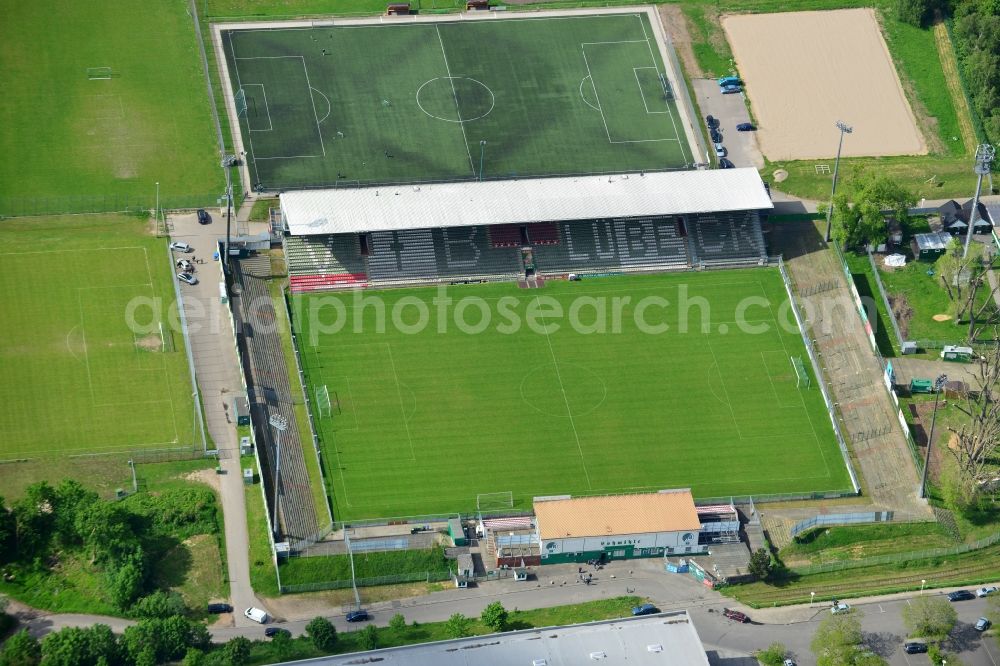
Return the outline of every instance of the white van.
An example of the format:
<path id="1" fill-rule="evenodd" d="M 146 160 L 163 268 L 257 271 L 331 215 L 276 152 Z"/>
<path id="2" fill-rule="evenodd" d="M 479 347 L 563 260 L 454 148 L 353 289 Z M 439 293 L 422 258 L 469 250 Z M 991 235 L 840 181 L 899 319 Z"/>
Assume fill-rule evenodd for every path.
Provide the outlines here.
<path id="1" fill-rule="evenodd" d="M 269 617 L 266 611 L 251 606 L 244 611 L 244 615 L 248 618 L 260 624 L 265 624 L 269 621 Z"/>

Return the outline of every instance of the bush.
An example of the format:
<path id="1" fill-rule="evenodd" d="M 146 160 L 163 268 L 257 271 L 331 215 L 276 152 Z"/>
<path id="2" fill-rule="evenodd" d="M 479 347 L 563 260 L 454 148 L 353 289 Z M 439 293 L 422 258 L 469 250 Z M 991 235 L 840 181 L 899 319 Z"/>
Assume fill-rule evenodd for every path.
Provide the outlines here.
<path id="1" fill-rule="evenodd" d="M 332 652 L 337 641 L 337 634 L 336 629 L 330 621 L 322 617 L 316 617 L 307 624 L 305 630 L 316 648 L 324 652 Z"/>
<path id="2" fill-rule="evenodd" d="M 238 636 L 229 640 L 223 649 L 224 656 L 228 663 L 234 666 L 242 666 L 248 662 L 250 658 L 252 646 L 251 641 L 242 636 Z"/>
<path id="3" fill-rule="evenodd" d="M 748 567 L 749 573 L 758 579 L 763 580 L 767 578 L 771 572 L 771 557 L 766 549 L 761 548 L 754 552 L 751 556 Z"/>
<path id="4" fill-rule="evenodd" d="M 363 650 L 373 650 L 377 648 L 378 644 L 378 636 L 376 627 L 373 625 L 367 625 L 358 635 L 359 643 Z"/>
<path id="5" fill-rule="evenodd" d="M 509 614 L 500 601 L 494 601 L 487 606 L 482 612 L 481 617 L 482 622 L 488 627 L 498 632 L 503 631 L 508 621 Z"/>
<path id="6" fill-rule="evenodd" d="M 470 635 L 471 621 L 467 617 L 460 613 L 454 613 L 447 621 L 445 627 L 448 634 L 453 638 L 462 638 Z"/>
<path id="7" fill-rule="evenodd" d="M 406 621 L 404 615 L 397 613 L 392 616 L 389 622 L 389 627 L 398 634 L 400 634 L 406 630 Z"/>
<path id="8" fill-rule="evenodd" d="M 39 642 L 25 630 L 21 630 L 8 639 L 0 652 L 0 666 L 35 666 L 40 663 L 42 654 Z"/>
<path id="9" fill-rule="evenodd" d="M 139 618 L 164 618 L 176 615 L 182 615 L 186 613 L 186 608 L 183 598 L 177 593 L 158 590 L 153 593 L 136 601 L 130 610 L 131 616 Z"/>
<path id="10" fill-rule="evenodd" d="M 760 663 L 766 666 L 782 666 L 787 652 L 785 646 L 779 642 L 774 642 L 765 649 L 757 651 L 754 655 Z"/>

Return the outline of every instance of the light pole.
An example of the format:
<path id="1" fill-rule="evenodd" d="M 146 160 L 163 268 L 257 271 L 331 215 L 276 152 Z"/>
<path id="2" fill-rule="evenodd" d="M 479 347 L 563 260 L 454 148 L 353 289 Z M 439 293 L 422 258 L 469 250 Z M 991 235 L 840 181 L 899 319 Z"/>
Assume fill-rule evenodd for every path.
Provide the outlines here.
<path id="1" fill-rule="evenodd" d="M 360 597 L 356 583 L 355 569 L 353 557 L 353 552 L 350 541 L 350 530 L 345 526 L 344 530 L 345 544 L 349 555 L 349 559 L 351 567 L 352 585 L 356 606 L 354 607 L 360 611 L 361 605 Z"/>
<path id="2" fill-rule="evenodd" d="M 155 208 L 154 211 L 154 221 L 156 233 L 159 233 L 159 183 L 158 181 L 155 183 L 156 187 Z"/>
<path id="3" fill-rule="evenodd" d="M 973 201 L 972 208 L 970 212 L 963 253 L 964 258 L 967 254 L 969 249 L 971 238 L 974 232 L 975 222 L 977 216 L 983 178 L 984 175 L 990 174 L 990 167 L 995 155 L 994 147 L 986 143 L 978 145 L 976 153 L 974 171 L 978 175 L 976 192 Z"/>
<path id="4" fill-rule="evenodd" d="M 133 491 L 138 492 L 137 478 L 134 460 L 131 458 L 127 461 L 131 469 L 132 478 L 133 484 Z"/>
<path id="5" fill-rule="evenodd" d="M 487 141 L 485 140 L 481 140 L 480 143 L 481 150 L 481 154 L 479 174 L 479 181 L 481 182 L 483 179 L 483 172 L 484 158 L 485 148 Z"/>
<path id="6" fill-rule="evenodd" d="M 923 594 L 925 583 L 926 585 L 926 580 L 922 578 L 921 583 L 921 588 L 920 593 L 921 595 Z"/>
<path id="7" fill-rule="evenodd" d="M 813 591 L 811 592 L 810 593 L 810 606 L 812 606 L 814 602 L 815 592 Z"/>
<path id="8" fill-rule="evenodd" d="M 273 532 L 277 539 L 278 531 L 278 514 L 280 467 L 281 441 L 281 434 L 286 430 L 288 423 L 286 418 L 278 413 L 269 417 L 269 423 L 277 432 L 274 481 L 273 524 Z"/>
<path id="9" fill-rule="evenodd" d="M 932 414 L 932 422 L 926 448 L 925 458 L 920 490 L 920 498 L 926 498 L 926 482 L 927 482 L 930 457 L 936 420 L 936 415 L 940 393 L 941 389 L 947 381 L 947 376 L 941 373 L 934 382 L 935 398 L 934 408 Z"/>
<path id="10" fill-rule="evenodd" d="M 831 229 L 832 221 L 833 201 L 836 191 L 838 179 L 839 163 L 843 143 L 844 133 L 848 134 L 853 132 L 853 128 L 842 121 L 837 120 L 836 126 L 840 131 L 840 137 L 835 164 L 835 168 L 833 178 L 830 204 L 827 211 L 827 223 L 825 239 L 827 243 L 831 241 Z"/>

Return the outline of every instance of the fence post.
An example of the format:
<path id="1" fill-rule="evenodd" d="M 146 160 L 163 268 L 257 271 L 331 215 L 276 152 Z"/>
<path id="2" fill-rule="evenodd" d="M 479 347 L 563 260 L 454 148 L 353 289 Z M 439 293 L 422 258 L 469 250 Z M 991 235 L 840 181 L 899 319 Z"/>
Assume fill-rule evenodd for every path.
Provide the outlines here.
<path id="1" fill-rule="evenodd" d="M 881 280 L 877 266 L 870 248 L 866 246 L 866 253 L 871 266 L 873 275 L 883 303 L 886 309 L 887 316 L 894 332 L 898 349 L 901 353 L 904 341 L 899 329 L 895 314 L 891 307 L 887 293 Z"/>

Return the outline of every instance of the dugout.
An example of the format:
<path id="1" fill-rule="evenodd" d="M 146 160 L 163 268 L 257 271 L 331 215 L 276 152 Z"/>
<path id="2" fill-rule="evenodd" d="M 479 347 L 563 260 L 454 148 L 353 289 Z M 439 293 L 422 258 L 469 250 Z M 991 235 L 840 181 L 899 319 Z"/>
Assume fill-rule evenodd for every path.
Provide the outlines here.
<path id="1" fill-rule="evenodd" d="M 707 551 L 707 546 L 699 543 L 701 524 L 690 489 L 673 489 L 652 493 L 573 498 L 568 496 L 534 498 L 534 508 L 538 529 L 542 564 L 617 560 L 680 554 L 699 554 Z"/>
<path id="2" fill-rule="evenodd" d="M 462 523 L 461 519 L 456 517 L 448 520 L 448 533 L 456 547 L 466 546 L 468 543 Z"/>
<path id="3" fill-rule="evenodd" d="M 250 417 L 250 412 L 248 400 L 245 396 L 235 396 L 232 401 L 232 412 L 238 426 L 248 426 L 251 424 Z"/>

